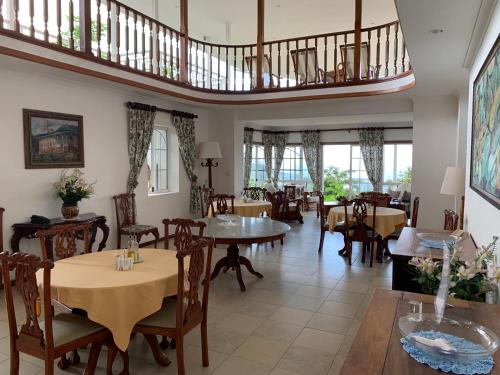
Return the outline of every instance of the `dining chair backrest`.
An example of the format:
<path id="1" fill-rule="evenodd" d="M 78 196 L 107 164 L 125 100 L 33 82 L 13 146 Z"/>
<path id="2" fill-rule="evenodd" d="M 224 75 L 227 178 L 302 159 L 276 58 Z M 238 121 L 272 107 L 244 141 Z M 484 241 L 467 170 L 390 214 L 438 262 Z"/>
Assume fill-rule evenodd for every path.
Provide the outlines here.
<path id="1" fill-rule="evenodd" d="M 321 227 L 325 226 L 327 222 L 329 207 L 325 207 L 324 198 L 324 196 L 321 191 L 316 192 L 316 193 L 319 199 L 318 203 L 319 207 L 319 211 L 320 221 Z"/>
<path id="2" fill-rule="evenodd" d="M 377 206 L 380 207 L 388 207 L 390 203 L 392 198 L 391 195 L 379 192 L 371 191 L 373 192 L 364 192 L 360 193 L 360 198 L 362 198 L 366 199 L 370 201 L 377 201 Z"/>
<path id="3" fill-rule="evenodd" d="M 164 225 L 164 231 L 165 237 L 164 241 L 165 245 L 165 249 L 169 249 L 170 236 L 169 231 L 169 226 L 176 226 L 173 234 L 174 244 L 177 251 L 183 250 L 190 246 L 193 241 L 198 238 L 202 238 L 206 224 L 200 221 L 195 221 L 191 219 L 186 219 L 177 218 L 173 219 L 165 219 L 162 221 Z M 196 229 L 197 233 L 193 234 L 193 229 Z"/>
<path id="4" fill-rule="evenodd" d="M 41 248 L 42 258 L 47 259 L 51 258 L 51 254 L 49 254 L 49 250 L 46 245 L 47 243 L 47 238 L 51 238 L 53 244 L 55 255 L 58 259 L 63 259 L 71 257 L 75 255 L 78 249 L 77 244 L 78 235 L 81 234 L 83 241 L 83 253 L 90 253 L 89 238 L 89 223 L 78 223 L 76 224 L 68 224 L 58 225 L 52 228 L 45 230 L 40 230 L 36 232 L 36 237 L 39 238 Z"/>
<path id="5" fill-rule="evenodd" d="M 376 215 L 377 201 L 371 201 L 361 198 L 356 198 L 350 201 L 346 200 L 343 201 L 345 222 L 346 234 L 350 241 L 371 242 L 375 241 L 375 233 Z M 368 214 L 368 210 L 373 210 L 372 219 L 370 223 L 367 222 Z M 352 222 L 350 221 L 348 213 L 350 207 L 352 207 Z"/>
<path id="6" fill-rule="evenodd" d="M 52 325 L 52 310 L 50 294 L 50 271 L 54 266 L 53 260 L 41 260 L 37 255 L 18 252 L 13 254 L 2 252 L 0 256 L 0 260 L 7 311 L 11 347 L 18 351 L 22 351 L 41 358 L 54 348 Z M 18 332 L 15 306 L 10 272 L 14 272 L 17 292 L 21 297 L 25 312 L 25 320 Z M 43 296 L 40 295 L 35 272 L 43 268 Z M 40 320 L 42 305 L 44 309 L 44 329 L 41 328 Z"/>
<path id="7" fill-rule="evenodd" d="M 444 210 L 444 225 L 443 230 L 453 231 L 457 229 L 458 225 L 459 216 L 453 210 L 449 210 L 448 209 Z"/>
<path id="8" fill-rule="evenodd" d="M 0 252 L 4 251 L 3 250 L 3 218 L 4 208 L 0 207 Z"/>
<path id="9" fill-rule="evenodd" d="M 178 285 L 176 307 L 176 328 L 181 329 L 186 328 L 187 330 L 202 322 L 206 317 L 208 306 L 209 285 L 210 281 L 212 253 L 214 242 L 213 238 L 209 239 L 199 239 L 191 243 L 188 247 L 177 252 L 178 266 Z M 204 278 L 202 299 L 200 302 L 199 291 L 202 275 Z M 185 258 L 189 256 L 189 264 L 187 274 L 185 270 Z M 204 248 L 208 248 L 205 256 Z"/>
<path id="10" fill-rule="evenodd" d="M 296 185 L 284 185 L 284 187 L 283 188 L 286 195 L 289 199 L 296 199 L 297 189 Z"/>
<path id="11" fill-rule="evenodd" d="M 255 200 L 264 200 L 266 191 L 266 189 L 258 187 L 245 187 L 243 190 L 243 196 L 250 199 Z"/>
<path id="12" fill-rule="evenodd" d="M 413 202 L 412 214 L 411 221 L 411 227 L 416 228 L 417 226 L 418 215 L 419 207 L 420 197 L 415 197 L 414 201 Z"/>
<path id="13" fill-rule="evenodd" d="M 210 205 L 210 197 L 214 194 L 214 190 L 213 188 L 205 187 L 199 187 L 199 194 L 200 206 L 201 214 L 202 218 L 205 218 L 208 214 L 209 209 Z"/>
<path id="14" fill-rule="evenodd" d="M 288 201 L 285 192 L 281 191 L 277 191 L 273 193 L 267 192 L 266 194 L 270 199 L 272 206 L 271 215 L 271 219 L 276 220 L 283 221 L 285 217 Z"/>
<path id="15" fill-rule="evenodd" d="M 220 194 L 213 194 L 210 199 L 210 203 L 213 214 L 234 214 L 234 201 L 235 197 L 234 195 Z M 230 206 L 228 202 L 228 201 L 230 201 Z"/>
<path id="16" fill-rule="evenodd" d="M 115 207 L 117 226 L 119 229 L 137 224 L 136 221 L 136 214 L 135 193 L 123 193 L 112 197 L 116 206 Z"/>

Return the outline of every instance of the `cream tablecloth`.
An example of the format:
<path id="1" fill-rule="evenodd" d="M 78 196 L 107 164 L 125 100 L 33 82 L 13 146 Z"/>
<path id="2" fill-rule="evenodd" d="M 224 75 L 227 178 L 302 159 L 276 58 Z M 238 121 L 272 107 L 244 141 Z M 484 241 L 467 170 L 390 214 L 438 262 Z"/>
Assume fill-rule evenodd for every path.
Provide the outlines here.
<path id="1" fill-rule="evenodd" d="M 79 308 L 87 311 L 89 319 L 102 325 L 110 330 L 118 349 L 125 350 L 128 346 L 131 332 L 136 323 L 160 309 L 164 298 L 177 293 L 177 284 L 178 264 L 175 251 L 151 249 L 141 249 L 140 254 L 145 262 L 134 265 L 133 271 L 114 271 L 114 255 L 123 251 L 118 250 L 104 251 L 77 256 L 55 262 L 55 266 L 51 273 L 51 288 L 52 298 L 71 308 Z M 42 286 L 43 274 L 37 272 L 37 280 L 40 288 Z"/>
<path id="2" fill-rule="evenodd" d="M 260 217 L 261 213 L 266 212 L 269 217 L 271 216 L 272 206 L 271 202 L 265 201 L 254 201 L 245 203 L 244 201 L 239 199 L 235 199 L 234 204 L 234 214 L 244 217 Z M 211 218 L 213 215 L 210 207 L 208 215 Z"/>
<path id="3" fill-rule="evenodd" d="M 407 222 L 406 212 L 396 209 L 384 207 L 377 207 L 376 212 L 376 216 L 375 231 L 383 237 L 381 238 L 385 238 L 391 234 L 396 230 L 403 227 Z M 331 208 L 328 215 L 328 221 L 330 232 L 333 232 L 335 225 L 339 222 L 343 221 L 345 214 L 343 206 Z M 371 225 L 373 221 L 373 207 L 368 208 L 366 224 Z M 348 207 L 349 222 L 353 220 L 352 207 Z"/>

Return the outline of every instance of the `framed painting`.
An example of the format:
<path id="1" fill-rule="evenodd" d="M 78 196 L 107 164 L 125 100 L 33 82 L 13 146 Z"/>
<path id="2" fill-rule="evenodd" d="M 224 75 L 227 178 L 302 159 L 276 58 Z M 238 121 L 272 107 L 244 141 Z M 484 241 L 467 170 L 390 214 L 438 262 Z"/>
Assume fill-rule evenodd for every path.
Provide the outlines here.
<path id="1" fill-rule="evenodd" d="M 498 37 L 474 82 L 473 89 L 473 106 L 472 129 L 471 154 L 470 187 L 488 201 L 500 209 L 500 47 L 500 40 Z"/>
<path id="2" fill-rule="evenodd" d="M 23 109 L 24 135 L 25 169 L 48 168 L 73 168 L 84 167 L 83 128 L 83 117 L 78 115 L 64 114 L 27 109 Z"/>

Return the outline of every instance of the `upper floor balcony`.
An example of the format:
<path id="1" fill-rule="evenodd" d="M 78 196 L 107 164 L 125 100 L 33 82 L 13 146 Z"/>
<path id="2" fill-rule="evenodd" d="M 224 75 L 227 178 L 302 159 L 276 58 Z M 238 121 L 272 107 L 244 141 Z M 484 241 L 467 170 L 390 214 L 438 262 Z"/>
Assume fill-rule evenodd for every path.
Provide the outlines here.
<path id="1" fill-rule="evenodd" d="M 251 44 L 226 44 L 209 42 L 191 37 L 187 25 L 187 0 L 180 0 L 180 26 L 178 30 L 124 4 L 114 0 L 0 0 L 0 35 L 35 44 L 101 64 L 186 89 L 213 94 L 260 94 L 286 92 L 280 95 L 292 95 L 295 90 L 349 88 L 342 91 L 350 93 L 364 93 L 363 85 L 370 84 L 381 93 L 385 92 L 383 83 L 412 76 L 411 80 L 406 79 L 403 86 L 392 83 L 390 92 L 407 89 L 414 83 L 411 65 L 399 21 L 361 28 L 361 0 L 352 0 L 356 10 L 353 29 L 292 38 L 265 40 L 263 31 L 264 19 L 263 0 L 257 0 L 258 9 L 256 42 Z"/>

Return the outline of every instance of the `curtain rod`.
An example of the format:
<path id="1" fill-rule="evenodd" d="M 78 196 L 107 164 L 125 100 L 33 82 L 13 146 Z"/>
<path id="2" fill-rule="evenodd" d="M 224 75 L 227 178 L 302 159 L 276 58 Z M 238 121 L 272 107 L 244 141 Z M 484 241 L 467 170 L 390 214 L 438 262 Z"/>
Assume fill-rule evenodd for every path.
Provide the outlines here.
<path id="1" fill-rule="evenodd" d="M 127 102 L 126 104 L 127 108 L 138 108 L 153 109 L 153 108 L 158 112 L 168 113 L 171 114 L 178 115 L 182 117 L 194 118 L 198 118 L 198 116 L 194 114 L 174 110 L 170 110 L 144 104 L 135 102 Z"/>
<path id="2" fill-rule="evenodd" d="M 413 129 L 413 126 L 399 126 L 395 127 L 380 127 L 358 128 L 347 128 L 327 129 L 305 130 L 278 131 L 275 132 L 280 133 L 292 133 L 313 132 L 328 132 L 345 131 L 352 132 L 350 131 L 371 130 L 390 130 L 395 129 L 393 130 L 404 129 Z M 258 132 L 272 132 L 274 131 L 256 129 L 245 127 L 245 130 L 250 130 Z"/>

